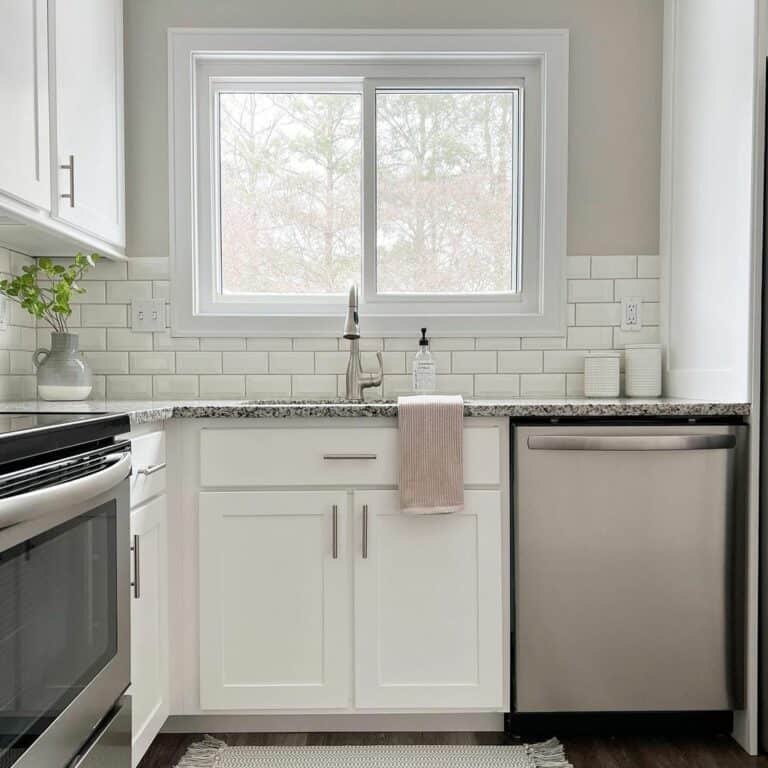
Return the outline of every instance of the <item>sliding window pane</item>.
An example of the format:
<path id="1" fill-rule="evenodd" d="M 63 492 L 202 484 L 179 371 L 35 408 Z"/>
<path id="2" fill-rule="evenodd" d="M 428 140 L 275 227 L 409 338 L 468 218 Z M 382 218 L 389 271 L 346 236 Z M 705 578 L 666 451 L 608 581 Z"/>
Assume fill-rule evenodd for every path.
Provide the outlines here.
<path id="1" fill-rule="evenodd" d="M 321 295 L 344 293 L 350 282 L 361 280 L 361 95 L 346 93 L 271 93 L 241 92 L 219 94 L 219 127 L 221 263 L 221 289 L 224 294 Z"/>
<path id="2" fill-rule="evenodd" d="M 377 288 L 380 293 L 471 294 L 506 293 L 515 291 L 518 265 L 516 211 L 519 168 L 516 155 L 518 115 L 516 91 L 380 90 L 376 96 Z"/>

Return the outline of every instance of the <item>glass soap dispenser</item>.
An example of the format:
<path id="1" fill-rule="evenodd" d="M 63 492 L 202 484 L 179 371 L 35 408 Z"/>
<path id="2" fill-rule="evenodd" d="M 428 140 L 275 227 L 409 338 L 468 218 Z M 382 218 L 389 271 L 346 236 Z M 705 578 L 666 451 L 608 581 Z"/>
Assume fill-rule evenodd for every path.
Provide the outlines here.
<path id="1" fill-rule="evenodd" d="M 414 358 L 412 371 L 414 392 L 418 394 L 426 394 L 433 393 L 436 388 L 436 364 L 430 350 L 429 341 L 426 336 L 427 328 L 421 328 L 422 337 L 419 341 L 419 349 Z"/>

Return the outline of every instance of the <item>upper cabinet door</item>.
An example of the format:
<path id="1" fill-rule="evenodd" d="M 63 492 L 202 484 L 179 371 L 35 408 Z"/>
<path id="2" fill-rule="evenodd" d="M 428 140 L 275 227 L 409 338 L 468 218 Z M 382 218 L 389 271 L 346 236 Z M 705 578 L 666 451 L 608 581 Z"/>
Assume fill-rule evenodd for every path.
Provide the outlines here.
<path id="1" fill-rule="evenodd" d="M 355 492 L 355 543 L 354 547 L 356 707 L 360 709 L 477 709 L 501 711 L 504 704 L 501 493 L 495 490 L 466 490 L 464 512 L 445 515 L 405 515 L 400 511 L 397 491 Z"/>
<path id="2" fill-rule="evenodd" d="M 0 88 L 3 115 L 0 119 L 0 192 L 45 210 L 51 210 L 48 89 L 47 16 L 46 0 L 0 0 Z"/>
<path id="3" fill-rule="evenodd" d="M 53 124 L 56 153 L 56 167 L 53 201 L 54 216 L 115 245 L 124 245 L 123 126 L 123 27 L 122 0 L 50 0 L 51 55 Z"/>

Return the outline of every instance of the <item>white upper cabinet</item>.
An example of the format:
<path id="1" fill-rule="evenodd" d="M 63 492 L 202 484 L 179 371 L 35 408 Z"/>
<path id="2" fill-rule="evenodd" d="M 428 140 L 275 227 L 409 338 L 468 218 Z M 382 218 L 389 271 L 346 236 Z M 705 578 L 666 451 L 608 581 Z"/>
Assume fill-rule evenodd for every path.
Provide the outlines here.
<path id="1" fill-rule="evenodd" d="M 53 212 L 56 217 L 108 242 L 124 245 L 123 123 L 123 65 L 122 0 L 67 0 L 51 3 L 53 129 L 57 170 L 54 183 Z"/>
<path id="2" fill-rule="evenodd" d="M 0 192 L 16 200 L 46 210 L 50 210 L 50 168 L 49 135 L 47 26 L 46 0 L 0 0 L 0 92 L 3 116 L 0 120 Z"/>

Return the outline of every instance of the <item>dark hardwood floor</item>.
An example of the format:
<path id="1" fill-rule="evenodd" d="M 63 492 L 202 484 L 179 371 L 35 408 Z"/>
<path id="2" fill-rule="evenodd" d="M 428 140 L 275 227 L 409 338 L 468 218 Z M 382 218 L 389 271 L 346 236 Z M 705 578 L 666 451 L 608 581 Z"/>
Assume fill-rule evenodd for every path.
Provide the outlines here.
<path id="1" fill-rule="evenodd" d="M 747 756 L 728 736 L 700 736 L 660 737 L 623 736 L 604 738 L 573 736 L 562 738 L 568 757 L 576 768 L 749 768 L 755 766 L 768 768 L 768 757 L 755 758 Z M 463 744 L 470 743 L 493 744 L 504 743 L 503 735 L 492 733 L 421 733 L 344 733 L 340 734 L 314 733 L 265 734 L 245 733 L 213 734 L 231 745 L 332 745 L 355 744 Z M 173 768 L 184 753 L 188 745 L 199 739 L 200 735 L 160 734 L 140 764 L 139 768 Z"/>

